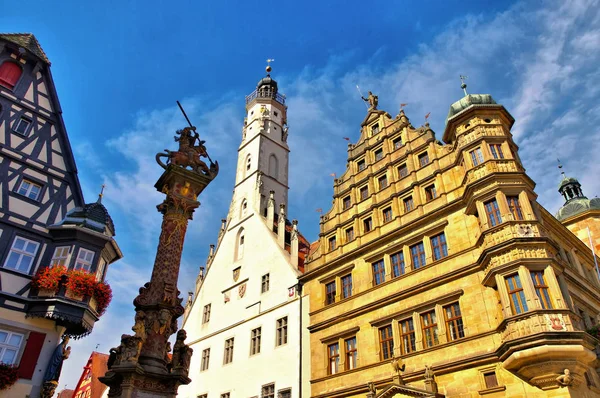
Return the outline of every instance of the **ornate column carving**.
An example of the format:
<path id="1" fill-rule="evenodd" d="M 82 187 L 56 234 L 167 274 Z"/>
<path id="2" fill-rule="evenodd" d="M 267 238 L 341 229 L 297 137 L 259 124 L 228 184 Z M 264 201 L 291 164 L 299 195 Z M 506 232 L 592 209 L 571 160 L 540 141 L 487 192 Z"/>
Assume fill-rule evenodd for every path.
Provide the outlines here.
<path id="1" fill-rule="evenodd" d="M 134 299 L 135 313 L 133 335 L 124 334 L 118 347 L 111 349 L 107 374 L 100 380 L 110 387 L 109 397 L 129 397 L 139 396 L 176 397 L 179 385 L 189 383 L 188 373 L 192 349 L 184 343 L 186 332 L 182 329 L 177 332 L 177 320 L 184 312 L 177 285 L 182 252 L 188 221 L 192 219 L 193 213 L 199 206 L 198 196 L 218 173 L 218 164 L 211 161 L 209 168 L 200 158 L 209 156 L 193 127 L 177 131 L 175 141 L 179 142 L 179 151 L 167 151 L 156 155 L 157 161 L 165 170 L 155 185 L 156 189 L 166 195 L 165 200 L 157 206 L 158 211 L 163 214 L 163 218 L 156 256 L 150 281 L 139 289 L 139 295 Z M 177 337 L 170 360 L 171 345 L 168 340 L 176 332 Z M 167 158 L 166 164 L 161 161 L 162 156 Z"/>

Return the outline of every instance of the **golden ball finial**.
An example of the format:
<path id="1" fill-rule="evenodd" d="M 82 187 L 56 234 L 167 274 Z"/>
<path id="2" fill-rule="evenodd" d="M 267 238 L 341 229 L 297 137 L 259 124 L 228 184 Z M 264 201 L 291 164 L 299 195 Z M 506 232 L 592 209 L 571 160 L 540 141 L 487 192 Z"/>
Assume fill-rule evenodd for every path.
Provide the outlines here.
<path id="1" fill-rule="evenodd" d="M 272 71 L 272 67 L 270 65 L 266 67 L 266 72 L 269 73 Z"/>

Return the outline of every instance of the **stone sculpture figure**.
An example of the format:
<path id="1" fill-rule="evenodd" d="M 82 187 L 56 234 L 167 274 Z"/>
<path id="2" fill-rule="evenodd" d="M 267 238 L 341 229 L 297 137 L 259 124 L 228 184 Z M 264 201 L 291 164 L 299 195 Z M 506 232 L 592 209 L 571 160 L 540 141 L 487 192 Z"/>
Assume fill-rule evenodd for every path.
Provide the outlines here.
<path id="1" fill-rule="evenodd" d="M 205 141 L 200 140 L 195 127 L 187 127 L 176 131 L 177 136 L 174 137 L 175 141 L 179 143 L 179 147 L 178 151 L 171 151 L 166 148 L 164 153 L 158 153 L 156 156 L 157 163 L 166 169 L 169 164 L 173 164 L 184 168 L 191 167 L 194 172 L 207 175 L 213 178 L 217 175 L 219 170 L 218 163 L 210 162 L 210 169 L 201 158 L 209 156 L 204 145 Z M 167 158 L 166 164 L 161 161 L 162 156 Z M 199 144 L 195 145 L 197 140 Z"/>
<path id="2" fill-rule="evenodd" d="M 558 376 L 555 380 L 563 387 L 571 386 L 574 380 L 570 373 L 569 369 L 565 369 L 563 374 Z"/>
<path id="3" fill-rule="evenodd" d="M 361 97 L 364 101 L 369 103 L 369 110 L 376 110 L 378 105 L 378 96 L 374 95 L 370 90 L 368 93 L 368 97 L 366 98 L 361 96 Z"/>
<path id="4" fill-rule="evenodd" d="M 187 337 L 186 330 L 180 329 L 177 333 L 176 341 L 173 347 L 173 354 L 171 363 L 173 370 L 177 370 L 183 374 L 187 375 L 189 371 L 189 367 L 193 350 L 193 349 L 186 345 L 184 342 Z"/>
<path id="5" fill-rule="evenodd" d="M 40 395 L 41 398 L 50 398 L 53 396 L 59 380 L 64 360 L 69 358 L 71 347 L 66 347 L 70 339 L 69 336 L 63 336 L 63 340 L 55 349 L 49 361 L 43 380 L 43 384 L 42 391 Z"/>

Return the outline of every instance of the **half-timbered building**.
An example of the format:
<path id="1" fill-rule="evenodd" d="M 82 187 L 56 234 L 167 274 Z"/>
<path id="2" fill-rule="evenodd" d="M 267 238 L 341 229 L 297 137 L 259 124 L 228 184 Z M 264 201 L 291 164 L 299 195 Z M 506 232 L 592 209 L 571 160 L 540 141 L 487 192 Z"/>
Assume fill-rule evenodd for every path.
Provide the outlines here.
<path id="1" fill-rule="evenodd" d="M 93 298 L 67 295 L 64 276 L 60 281 L 58 290 L 48 293 L 31 287 L 32 278 L 44 267 L 60 265 L 70 270 L 82 270 L 95 274 L 98 281 L 104 280 L 108 265 L 121 258 L 122 254 L 114 238 L 115 232 L 113 223 L 100 197 L 96 203 L 85 204 L 77 174 L 77 169 L 62 117 L 62 113 L 50 70 L 50 62 L 33 34 L 0 34 L 0 361 L 18 366 L 20 379 L 9 391 L 10 396 L 37 396 L 43 380 L 48 360 L 64 333 L 76 338 L 90 333 L 99 315 Z"/>

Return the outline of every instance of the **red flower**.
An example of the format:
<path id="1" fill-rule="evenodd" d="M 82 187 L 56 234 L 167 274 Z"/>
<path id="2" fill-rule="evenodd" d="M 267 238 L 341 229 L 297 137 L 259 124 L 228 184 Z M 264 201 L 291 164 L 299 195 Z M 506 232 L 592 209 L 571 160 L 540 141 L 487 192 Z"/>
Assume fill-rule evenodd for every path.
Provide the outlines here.
<path id="1" fill-rule="evenodd" d="M 60 266 L 54 266 L 52 267 L 46 267 L 38 271 L 32 280 L 32 286 L 38 289 L 50 290 L 55 292 L 58 291 L 60 281 L 62 276 L 66 275 L 67 271 L 66 267 Z"/>
<path id="2" fill-rule="evenodd" d="M 18 368 L 14 365 L 10 365 L 0 362 L 0 391 L 5 390 L 9 388 L 17 382 L 18 378 Z"/>
<path id="3" fill-rule="evenodd" d="M 93 296 L 97 303 L 97 311 L 99 316 L 103 315 L 106 310 L 112 299 L 112 290 L 109 284 L 105 282 L 98 282 L 95 287 Z"/>
<path id="4" fill-rule="evenodd" d="M 72 293 L 76 295 L 87 296 L 92 296 L 94 293 L 94 289 L 96 285 L 96 279 L 95 275 L 94 275 L 82 270 L 73 270 L 68 273 L 67 289 L 72 291 Z"/>

